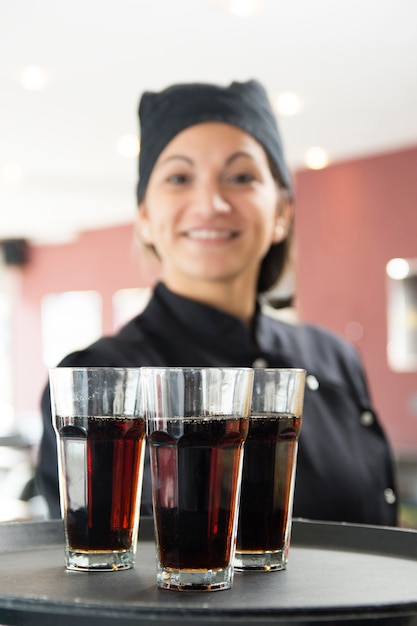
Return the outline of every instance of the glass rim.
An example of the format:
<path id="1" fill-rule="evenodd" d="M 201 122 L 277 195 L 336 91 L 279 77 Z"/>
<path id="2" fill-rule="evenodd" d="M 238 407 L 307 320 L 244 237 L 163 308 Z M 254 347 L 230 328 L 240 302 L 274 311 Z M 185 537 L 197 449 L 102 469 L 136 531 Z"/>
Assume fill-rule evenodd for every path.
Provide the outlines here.
<path id="1" fill-rule="evenodd" d="M 50 373 L 51 372 L 64 370 L 75 371 L 101 371 L 105 370 L 112 371 L 141 371 L 141 366 L 133 367 L 126 367 L 118 366 L 116 367 L 110 366 L 56 366 L 54 367 L 48 368 Z"/>
<path id="2" fill-rule="evenodd" d="M 183 367 L 179 366 L 141 366 L 140 368 L 141 370 L 160 371 L 179 371 L 177 372 L 186 371 L 252 371 L 254 368 L 247 366 L 242 367 L 238 366 L 187 366 Z"/>
<path id="3" fill-rule="evenodd" d="M 289 367 L 271 367 L 231 366 L 183 366 L 185 367 L 177 366 L 152 366 L 140 366 L 140 370 L 165 371 L 219 371 L 251 371 L 278 372 L 285 373 L 283 372 L 298 373 L 307 373 L 306 368 L 294 367 L 295 368 Z"/>
<path id="4" fill-rule="evenodd" d="M 285 373 L 283 372 L 300 373 L 307 373 L 307 370 L 305 368 L 293 367 L 295 368 L 287 367 L 282 367 L 284 368 L 276 367 L 254 367 L 253 370 L 255 371 L 274 372 L 278 372 Z"/>
<path id="5" fill-rule="evenodd" d="M 49 372 L 65 370 L 74 371 L 101 371 L 105 370 L 112 371 L 139 371 L 143 370 L 162 371 L 249 371 L 280 372 L 303 373 L 307 373 L 306 368 L 294 367 L 266 367 L 236 366 L 151 366 L 153 365 L 137 366 L 66 366 L 56 366 L 48 368 Z"/>

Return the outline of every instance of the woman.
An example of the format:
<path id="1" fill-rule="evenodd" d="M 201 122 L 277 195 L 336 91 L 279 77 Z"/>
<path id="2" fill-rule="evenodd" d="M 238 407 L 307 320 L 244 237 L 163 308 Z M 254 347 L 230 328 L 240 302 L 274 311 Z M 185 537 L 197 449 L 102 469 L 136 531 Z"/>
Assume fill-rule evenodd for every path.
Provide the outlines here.
<path id="1" fill-rule="evenodd" d="M 284 270 L 291 241 L 292 223 L 292 188 L 274 115 L 263 87 L 256 80 L 223 87 L 203 84 L 175 85 L 159 93 L 144 93 L 140 104 L 141 144 L 139 168 L 137 233 L 144 243 L 155 251 L 161 262 L 162 276 L 145 311 L 113 337 L 103 338 L 85 350 L 67 356 L 61 366 L 238 366 L 303 367 L 308 373 L 302 433 L 300 439 L 293 515 L 316 519 L 390 525 L 396 525 L 397 515 L 392 462 L 389 446 L 370 402 L 362 367 L 355 350 L 341 339 L 318 327 L 283 323 L 259 308 L 258 296 L 277 284 Z M 59 516 L 55 439 L 51 424 L 48 389 L 43 398 L 44 430 L 37 481 L 49 504 L 52 516 Z M 151 514 L 149 466 L 145 472 L 142 513 Z"/>

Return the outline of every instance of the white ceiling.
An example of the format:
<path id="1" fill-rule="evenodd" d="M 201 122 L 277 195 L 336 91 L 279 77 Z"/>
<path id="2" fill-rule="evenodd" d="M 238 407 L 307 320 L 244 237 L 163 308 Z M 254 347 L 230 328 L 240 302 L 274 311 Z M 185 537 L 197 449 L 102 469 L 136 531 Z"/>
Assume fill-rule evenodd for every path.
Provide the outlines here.
<path id="1" fill-rule="evenodd" d="M 289 163 L 294 170 L 302 166 L 305 150 L 313 144 L 325 148 L 333 161 L 417 145 L 417 0 L 262 0 L 260 12 L 250 18 L 236 17 L 224 9 L 227 0 L 60 0 L 0 0 L 0 239 L 26 237 L 34 243 L 63 241 L 86 229 L 130 222 L 135 211 L 136 160 L 121 157 L 115 148 L 120 135 L 137 133 L 136 107 L 142 90 L 162 88 L 173 82 L 198 80 L 223 83 L 255 77 L 265 83 L 271 98 L 289 89 L 299 94 L 304 105 L 298 116 L 279 118 Z M 18 75 L 25 66 L 36 64 L 46 69 L 51 79 L 43 91 L 25 91 L 19 84 Z"/>

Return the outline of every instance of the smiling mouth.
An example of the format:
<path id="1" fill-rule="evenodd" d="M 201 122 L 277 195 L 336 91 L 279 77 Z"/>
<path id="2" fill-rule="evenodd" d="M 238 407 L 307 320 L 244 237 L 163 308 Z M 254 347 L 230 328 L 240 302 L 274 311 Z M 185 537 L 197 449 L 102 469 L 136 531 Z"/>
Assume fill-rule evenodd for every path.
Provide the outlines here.
<path id="1" fill-rule="evenodd" d="M 198 229 L 200 230 L 194 230 L 188 231 L 184 233 L 188 238 L 193 239 L 205 240 L 228 239 L 232 239 L 238 235 L 237 231 L 223 230 Z"/>

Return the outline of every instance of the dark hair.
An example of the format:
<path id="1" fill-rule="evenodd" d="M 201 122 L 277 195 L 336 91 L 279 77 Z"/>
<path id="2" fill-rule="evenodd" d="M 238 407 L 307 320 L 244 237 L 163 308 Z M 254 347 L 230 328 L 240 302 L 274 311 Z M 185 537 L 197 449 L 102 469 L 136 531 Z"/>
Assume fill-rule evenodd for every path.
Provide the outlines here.
<path id="1" fill-rule="evenodd" d="M 267 292 L 276 286 L 286 269 L 289 262 L 293 238 L 293 222 L 291 222 L 286 238 L 278 244 L 272 244 L 269 250 L 261 263 L 257 286 L 257 293 L 260 294 Z M 290 201 L 287 190 L 280 188 L 280 192 L 284 195 L 283 201 Z"/>
<path id="2" fill-rule="evenodd" d="M 288 263 L 292 240 L 292 225 L 290 230 L 285 240 L 284 240 L 278 244 L 273 244 L 262 261 L 258 279 L 257 290 L 258 294 L 264 293 L 270 290 L 277 285 L 285 270 Z"/>

